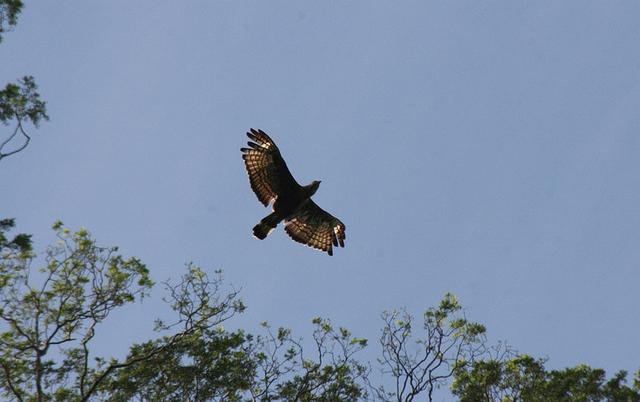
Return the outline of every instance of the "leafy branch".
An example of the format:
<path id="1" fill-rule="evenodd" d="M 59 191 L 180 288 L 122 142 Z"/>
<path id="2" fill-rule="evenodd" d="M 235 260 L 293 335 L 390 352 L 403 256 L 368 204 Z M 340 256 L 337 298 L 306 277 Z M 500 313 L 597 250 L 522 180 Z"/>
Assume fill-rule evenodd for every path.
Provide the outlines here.
<path id="1" fill-rule="evenodd" d="M 0 90 L 0 121 L 7 127 L 13 120 L 15 126 L 10 135 L 0 143 L 0 160 L 24 150 L 29 144 L 31 140 L 24 127 L 25 122 L 30 122 L 37 128 L 41 120 L 48 120 L 49 118 L 46 112 L 46 103 L 40 99 L 40 95 L 37 91 L 37 86 L 33 77 L 29 76 L 25 76 L 15 84 L 11 83 L 6 85 L 4 89 Z M 18 141 L 18 138 L 22 138 L 22 142 L 17 145 L 10 151 L 4 151 L 9 145 Z"/>
<path id="2" fill-rule="evenodd" d="M 23 6 L 23 2 L 20 0 L 0 0 L 0 44 L 3 38 L 2 34 L 8 31 L 17 24 L 17 20 Z"/>

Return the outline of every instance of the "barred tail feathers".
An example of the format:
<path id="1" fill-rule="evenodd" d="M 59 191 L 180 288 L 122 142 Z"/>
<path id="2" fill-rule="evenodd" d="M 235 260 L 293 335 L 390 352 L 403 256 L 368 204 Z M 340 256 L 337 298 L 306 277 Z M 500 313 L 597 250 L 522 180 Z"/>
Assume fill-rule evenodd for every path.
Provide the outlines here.
<path id="1" fill-rule="evenodd" d="M 269 215 L 261 220 L 253 229 L 253 234 L 256 238 L 261 240 L 265 239 L 270 232 L 277 226 L 281 219 L 277 216 L 275 212 Z"/>

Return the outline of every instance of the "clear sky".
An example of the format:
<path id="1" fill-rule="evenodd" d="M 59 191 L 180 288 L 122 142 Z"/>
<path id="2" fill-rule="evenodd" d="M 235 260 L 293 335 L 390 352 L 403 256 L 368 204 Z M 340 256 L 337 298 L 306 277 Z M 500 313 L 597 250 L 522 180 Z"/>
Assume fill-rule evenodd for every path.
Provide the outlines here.
<path id="1" fill-rule="evenodd" d="M 54 238 L 48 227 L 59 217 L 71 228 L 87 227 L 102 245 L 119 245 L 123 254 L 141 257 L 157 281 L 178 277 L 189 260 L 210 271 L 223 268 L 227 281 L 240 288 L 249 310 L 232 324 L 256 330 L 260 321 L 292 327 L 298 335 L 310 335 L 312 317 L 321 315 L 371 340 L 379 336 L 381 310 L 404 306 L 418 315 L 449 291 L 458 296 L 470 319 L 486 324 L 491 340 L 505 340 L 524 353 L 549 357 L 550 368 L 584 363 L 611 371 L 638 369 L 640 345 L 640 242 L 640 3 L 636 1 L 294 1 L 121 1 L 101 2 L 71 1 L 60 2 L 28 1 L 16 29 L 0 45 L 0 84 L 34 74 L 51 117 L 35 134 L 30 148 L 0 162 L 0 217 L 15 217 L 20 231 L 33 233 L 39 250 Z M 250 190 L 239 150 L 249 127 L 261 128 L 273 137 L 299 183 L 322 180 L 315 202 L 346 223 L 347 243 L 331 257 L 292 242 L 280 228 L 262 242 L 251 237 L 251 227 L 267 213 Z M 130 343 L 149 337 L 153 318 L 164 310 L 159 286 L 152 301 L 121 311 L 97 338 L 104 353 L 122 355 Z"/>

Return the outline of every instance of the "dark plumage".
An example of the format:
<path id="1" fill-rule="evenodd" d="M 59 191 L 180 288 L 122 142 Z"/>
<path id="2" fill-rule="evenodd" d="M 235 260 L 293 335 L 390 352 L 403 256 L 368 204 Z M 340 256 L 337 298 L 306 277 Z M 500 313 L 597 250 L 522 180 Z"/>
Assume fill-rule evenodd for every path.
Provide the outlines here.
<path id="1" fill-rule="evenodd" d="M 253 229 L 254 236 L 262 240 L 276 227 L 278 223 L 284 220 L 286 233 L 294 240 L 332 255 L 334 246 L 344 247 L 345 233 L 345 225 L 339 220 L 315 204 L 310 198 L 318 189 L 321 181 L 313 181 L 310 185 L 300 186 L 291 174 L 277 147 L 271 138 L 261 130 L 251 129 L 247 134 L 250 140 L 247 145 L 251 148 L 241 148 L 242 155 L 249 178 L 251 187 L 261 203 L 266 207 L 273 201 L 273 212 L 258 223 Z"/>

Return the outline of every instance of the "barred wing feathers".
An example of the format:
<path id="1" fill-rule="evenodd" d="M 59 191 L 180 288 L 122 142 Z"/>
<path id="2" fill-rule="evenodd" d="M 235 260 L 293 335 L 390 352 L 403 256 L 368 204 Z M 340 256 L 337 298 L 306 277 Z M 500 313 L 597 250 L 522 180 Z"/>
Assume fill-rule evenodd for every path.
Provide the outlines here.
<path id="1" fill-rule="evenodd" d="M 337 246 L 344 247 L 345 233 L 345 226 L 341 221 L 322 209 L 310 199 L 285 220 L 285 230 L 292 239 L 307 246 L 327 252 L 330 256 L 333 255 L 333 246 Z"/>
<path id="2" fill-rule="evenodd" d="M 299 185 L 292 176 L 274 141 L 265 133 L 261 130 L 251 129 L 247 134 L 250 140 L 247 144 L 251 148 L 241 148 L 251 187 L 259 200 L 264 206 L 268 206 L 270 202 L 275 200 L 279 194 L 289 191 Z"/>

